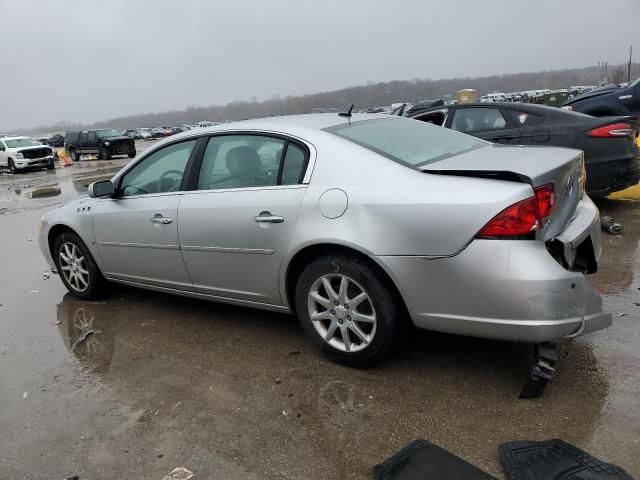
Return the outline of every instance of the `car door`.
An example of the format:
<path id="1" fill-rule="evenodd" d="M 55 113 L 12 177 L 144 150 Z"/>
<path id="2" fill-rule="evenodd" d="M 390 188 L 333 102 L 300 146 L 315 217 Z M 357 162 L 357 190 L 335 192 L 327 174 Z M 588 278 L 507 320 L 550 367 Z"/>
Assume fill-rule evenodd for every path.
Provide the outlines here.
<path id="1" fill-rule="evenodd" d="M 178 206 L 183 197 L 186 179 L 185 171 L 195 155 L 196 138 L 167 145 L 155 151 L 138 162 L 116 181 L 116 192 L 113 198 L 102 199 L 98 202 L 93 215 L 94 232 L 105 275 L 111 278 L 182 290 L 192 290 L 192 285 L 181 254 L 178 238 Z"/>
<path id="2" fill-rule="evenodd" d="M 497 143 L 508 144 L 518 144 L 520 139 L 520 133 L 509 117 L 507 117 L 499 106 L 492 107 L 484 106 L 480 107 L 474 106 L 458 106 L 453 113 L 452 119 L 450 124 L 452 129 L 475 136 L 482 139 Z"/>
<path id="3" fill-rule="evenodd" d="M 302 182 L 309 156 L 309 149 L 303 143 L 284 137 L 245 133 L 210 137 L 198 174 L 197 190 L 185 193 L 179 209 L 179 236 L 184 259 L 196 292 L 227 298 L 276 305 L 283 305 L 278 279 L 281 265 L 297 222 L 306 186 Z"/>

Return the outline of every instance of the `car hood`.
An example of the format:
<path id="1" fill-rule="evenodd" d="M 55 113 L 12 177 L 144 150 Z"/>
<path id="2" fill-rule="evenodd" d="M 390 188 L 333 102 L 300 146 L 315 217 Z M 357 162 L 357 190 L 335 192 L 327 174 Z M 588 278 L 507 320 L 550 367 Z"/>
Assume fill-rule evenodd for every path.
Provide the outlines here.
<path id="1" fill-rule="evenodd" d="M 48 145 L 44 144 L 41 145 L 25 147 L 16 147 L 9 150 L 23 152 L 25 151 L 36 150 L 44 148 L 51 150 L 53 149 Z"/>

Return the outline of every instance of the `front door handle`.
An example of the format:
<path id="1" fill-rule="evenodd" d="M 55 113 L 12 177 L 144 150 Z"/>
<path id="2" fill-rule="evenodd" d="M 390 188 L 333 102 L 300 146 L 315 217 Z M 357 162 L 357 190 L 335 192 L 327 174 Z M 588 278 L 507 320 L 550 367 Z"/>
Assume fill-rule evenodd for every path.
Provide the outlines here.
<path id="1" fill-rule="evenodd" d="M 172 223 L 172 219 L 171 218 L 163 217 L 161 214 L 157 214 L 149 220 L 155 224 L 162 224 L 166 225 Z"/>
<path id="2" fill-rule="evenodd" d="M 283 223 L 285 219 L 281 216 L 276 215 L 272 215 L 270 212 L 264 211 L 266 212 L 261 212 L 261 214 L 257 216 L 254 217 L 254 220 L 259 223 Z"/>

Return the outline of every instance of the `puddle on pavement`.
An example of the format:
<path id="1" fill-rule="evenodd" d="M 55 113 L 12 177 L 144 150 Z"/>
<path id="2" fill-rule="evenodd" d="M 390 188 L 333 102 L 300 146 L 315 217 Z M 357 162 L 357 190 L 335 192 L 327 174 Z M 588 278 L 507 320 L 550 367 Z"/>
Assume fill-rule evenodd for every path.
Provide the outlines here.
<path id="1" fill-rule="evenodd" d="M 69 199 L 87 193 L 87 188 L 89 184 L 97 181 L 112 178 L 115 173 L 121 169 L 106 169 L 90 176 L 78 176 L 69 178 L 53 183 L 46 183 L 42 185 L 23 184 L 17 185 L 9 185 L 0 190 L 0 202 L 10 202 L 28 199 L 34 199 L 56 197 L 61 197 L 61 199 Z"/>

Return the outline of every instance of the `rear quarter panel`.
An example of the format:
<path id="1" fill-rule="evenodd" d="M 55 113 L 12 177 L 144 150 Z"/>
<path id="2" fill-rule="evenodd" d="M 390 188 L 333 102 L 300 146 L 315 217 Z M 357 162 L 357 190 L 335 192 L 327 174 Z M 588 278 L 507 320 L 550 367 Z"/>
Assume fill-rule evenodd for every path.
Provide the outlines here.
<path id="1" fill-rule="evenodd" d="M 506 207 L 531 195 L 530 185 L 511 182 L 430 174 L 411 169 L 338 137 L 325 133 L 321 148 L 315 143 L 318 155 L 309 187 L 303 201 L 300 218 L 292 240 L 291 255 L 305 246 L 317 243 L 335 243 L 353 246 L 370 255 L 449 256 L 461 251 L 490 219 Z M 347 193 L 348 203 L 345 213 L 334 219 L 326 218 L 320 211 L 319 204 L 322 194 L 331 189 L 340 189 Z"/>

